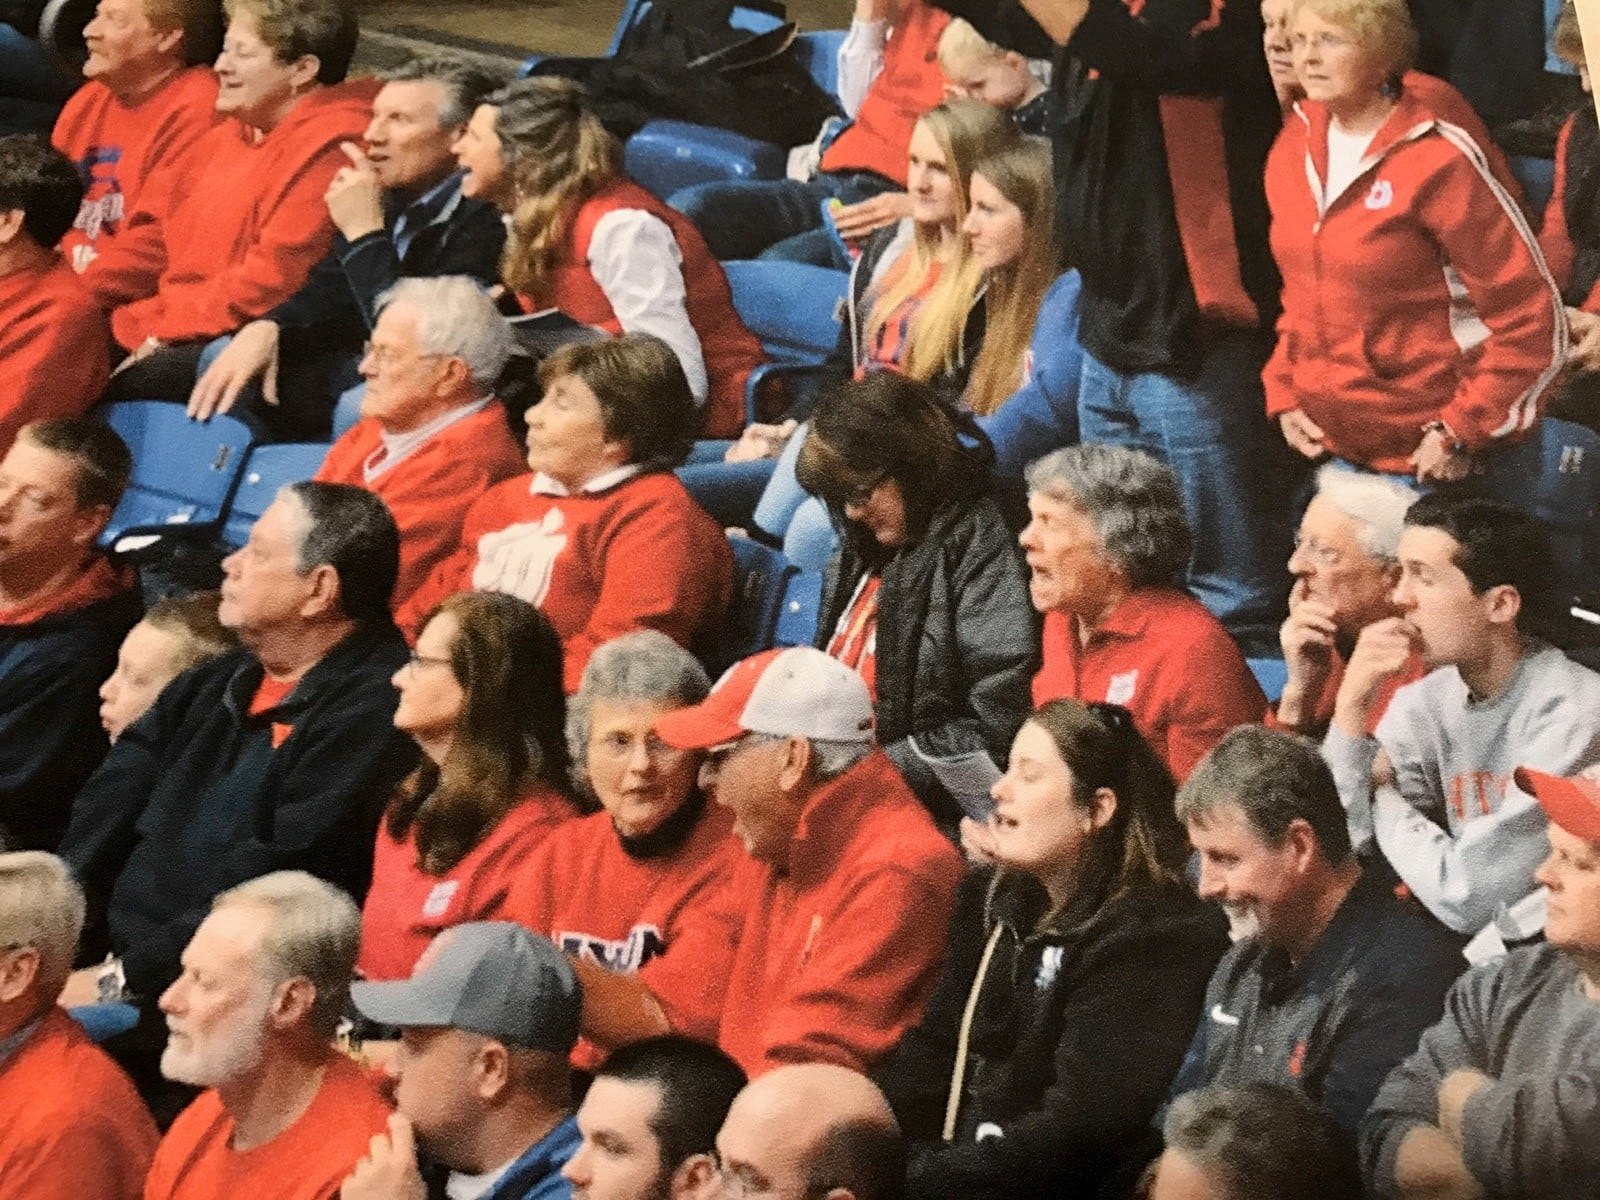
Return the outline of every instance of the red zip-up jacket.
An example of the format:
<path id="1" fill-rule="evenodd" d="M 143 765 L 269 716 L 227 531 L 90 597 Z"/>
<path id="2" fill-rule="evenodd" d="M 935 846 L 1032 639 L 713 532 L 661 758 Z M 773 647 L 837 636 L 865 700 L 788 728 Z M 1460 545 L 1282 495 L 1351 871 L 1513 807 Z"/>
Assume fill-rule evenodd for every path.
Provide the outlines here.
<path id="1" fill-rule="evenodd" d="M 1368 147 L 1358 177 L 1337 196 L 1325 199 L 1329 113 L 1309 100 L 1298 104 L 1269 156 L 1265 185 L 1272 213 L 1271 246 L 1285 283 L 1277 346 L 1263 374 L 1269 416 L 1300 409 L 1324 431 L 1326 448 L 1333 454 L 1381 471 L 1406 472 L 1427 423 L 1439 419 L 1474 451 L 1521 439 L 1534 424 L 1564 358 L 1567 330 L 1562 302 L 1531 228 L 1515 197 L 1496 179 L 1483 148 L 1463 129 L 1441 118 L 1409 88 Z"/>

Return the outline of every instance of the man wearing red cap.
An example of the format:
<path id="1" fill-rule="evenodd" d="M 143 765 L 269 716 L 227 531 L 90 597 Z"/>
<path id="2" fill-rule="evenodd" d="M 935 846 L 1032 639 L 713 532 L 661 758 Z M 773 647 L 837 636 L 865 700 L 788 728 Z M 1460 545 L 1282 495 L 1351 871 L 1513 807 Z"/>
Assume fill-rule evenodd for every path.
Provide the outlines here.
<path id="1" fill-rule="evenodd" d="M 1591 1195 L 1600 1170 L 1600 784 L 1584 777 L 1565 779 L 1524 768 L 1515 771 L 1517 786 L 1536 797 L 1549 819 L 1550 852 L 1536 875 L 1549 894 L 1544 944 L 1520 949 L 1466 974 L 1448 995 L 1444 1018 L 1423 1035 L 1419 1049 L 1388 1077 L 1362 1127 L 1362 1169 L 1377 1195 L 1405 1200 L 1489 1196 L 1505 1198 Z"/>
<path id="2" fill-rule="evenodd" d="M 750 902 L 725 992 L 718 1042 L 752 1076 L 790 1062 L 831 1062 L 865 1072 L 918 1017 L 940 967 L 962 862 L 872 738 L 873 713 L 865 684 L 857 673 L 814 648 L 800 647 L 760 654 L 731 668 L 703 703 L 659 717 L 654 730 L 671 747 L 707 750 L 700 783 L 711 797 L 734 813 L 736 833 L 751 856 L 740 882 Z"/>

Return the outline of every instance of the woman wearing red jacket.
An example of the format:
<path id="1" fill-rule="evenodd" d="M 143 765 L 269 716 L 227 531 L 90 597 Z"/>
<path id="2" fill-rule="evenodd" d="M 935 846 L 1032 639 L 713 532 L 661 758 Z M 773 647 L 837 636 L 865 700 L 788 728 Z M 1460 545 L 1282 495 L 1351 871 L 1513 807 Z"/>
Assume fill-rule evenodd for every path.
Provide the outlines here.
<path id="1" fill-rule="evenodd" d="M 1328 454 L 1369 470 L 1413 476 L 1422 485 L 1464 479 L 1475 455 L 1522 440 L 1533 425 L 1565 353 L 1566 327 L 1561 301 L 1521 208 L 1489 167 L 1484 147 L 1403 81 L 1417 43 L 1404 0 L 1301 0 L 1293 22 L 1293 63 L 1307 98 L 1297 104 L 1268 160 L 1266 188 L 1272 214 L 1271 245 L 1285 282 L 1278 343 L 1264 373 L 1267 408 L 1293 449 L 1314 460 Z"/>
<path id="2" fill-rule="evenodd" d="M 726 276 L 691 222 L 623 175 L 621 145 L 587 106 L 584 90 L 570 80 L 542 77 L 515 82 L 478 108 L 454 150 L 465 172 L 462 195 L 494 203 L 511 217 L 502 267 L 503 279 L 529 311 L 555 308 L 577 321 L 613 333 L 647 333 L 663 339 L 677 354 L 701 412 L 704 437 L 737 437 L 744 423 L 745 380 L 766 359 L 760 344 L 735 313 Z"/>

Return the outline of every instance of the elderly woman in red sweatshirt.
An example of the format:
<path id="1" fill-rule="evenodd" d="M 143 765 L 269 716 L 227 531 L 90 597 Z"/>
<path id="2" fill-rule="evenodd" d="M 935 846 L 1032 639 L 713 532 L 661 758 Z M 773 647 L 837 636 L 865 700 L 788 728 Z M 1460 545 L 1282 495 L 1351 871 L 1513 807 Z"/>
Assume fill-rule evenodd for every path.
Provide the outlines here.
<path id="1" fill-rule="evenodd" d="M 1267 407 L 1291 447 L 1311 460 L 1331 455 L 1368 470 L 1409 476 L 1425 486 L 1464 479 L 1475 456 L 1521 440 L 1533 426 L 1564 355 L 1566 332 L 1561 301 L 1521 208 L 1487 163 L 1486 148 L 1404 81 L 1417 44 L 1404 0 L 1299 0 L 1291 31 L 1295 71 L 1303 93 L 1269 159 L 1265 186 L 1272 213 L 1271 245 L 1285 282 L 1278 345 L 1264 373 Z"/>
<path id="2" fill-rule="evenodd" d="M 671 472 L 691 447 L 696 417 L 688 382 L 671 347 L 654 336 L 626 336 L 565 346 L 544 360 L 539 370 L 544 395 L 527 413 L 529 475 L 519 475 L 490 488 L 465 514 L 459 546 L 395 614 L 401 628 L 412 628 L 438 602 L 456 590 L 502 591 L 518 596 L 544 611 L 565 646 L 565 690 L 575 692 L 590 654 L 604 641 L 637 629 L 657 629 L 687 648 L 703 640 L 725 613 L 732 589 L 732 554 L 722 529 L 699 507 Z"/>

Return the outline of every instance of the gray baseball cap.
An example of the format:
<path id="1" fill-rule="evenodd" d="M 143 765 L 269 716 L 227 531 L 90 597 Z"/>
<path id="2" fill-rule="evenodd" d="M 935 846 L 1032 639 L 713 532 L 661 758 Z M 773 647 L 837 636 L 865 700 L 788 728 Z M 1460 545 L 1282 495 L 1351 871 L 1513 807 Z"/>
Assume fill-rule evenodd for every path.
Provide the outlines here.
<path id="1" fill-rule="evenodd" d="M 570 964 L 549 939 L 512 922 L 474 922 L 444 930 L 409 980 L 355 983 L 351 989 L 355 1007 L 370 1020 L 399 1027 L 454 1028 L 476 1033 L 508 1044 L 565 1055 L 571 1052 L 579 1035 L 582 1001 L 581 986 Z"/>

